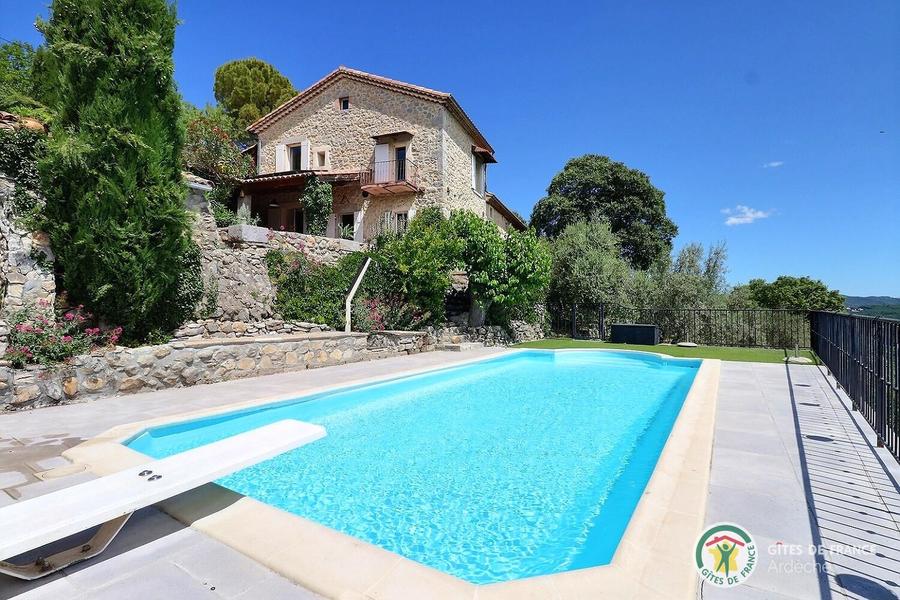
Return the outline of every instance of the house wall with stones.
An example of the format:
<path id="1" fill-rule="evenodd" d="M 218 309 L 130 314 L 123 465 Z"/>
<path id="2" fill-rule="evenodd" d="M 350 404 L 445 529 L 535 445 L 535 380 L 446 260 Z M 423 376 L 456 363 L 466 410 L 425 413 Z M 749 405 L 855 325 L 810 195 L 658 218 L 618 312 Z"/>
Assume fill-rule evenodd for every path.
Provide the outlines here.
<path id="1" fill-rule="evenodd" d="M 374 359 L 431 350 L 430 339 L 424 332 L 380 332 L 376 334 L 323 332 L 315 334 L 276 337 L 194 340 L 135 348 L 118 347 L 113 350 L 74 357 L 67 363 L 52 367 L 32 366 L 22 370 L 0 365 L 0 412 L 26 409 L 92 400 L 103 397 L 202 384 Z"/>
<path id="2" fill-rule="evenodd" d="M 356 172 L 368 168 L 373 161 L 376 142 L 373 136 L 397 132 L 410 132 L 411 139 L 384 140 L 389 146 L 389 159 L 393 160 L 395 146 L 406 146 L 408 159 L 416 165 L 419 193 L 364 197 L 358 186 L 346 186 L 335 198 L 334 215 L 363 210 L 362 228 L 366 239 L 377 235 L 384 212 L 413 214 L 424 206 L 439 205 L 447 212 L 454 209 L 468 209 L 484 217 L 486 201 L 472 189 L 472 138 L 455 116 L 438 102 L 416 97 L 350 78 L 338 78 L 318 91 L 299 106 L 259 132 L 258 173 L 263 174 L 277 172 L 276 152 L 281 145 L 297 144 L 308 139 L 311 152 L 311 169 L 317 169 L 317 151 L 327 151 L 327 169 L 333 172 Z M 341 111 L 337 100 L 349 96 L 350 109 Z"/>
<path id="3" fill-rule="evenodd" d="M 468 210 L 484 217 L 486 213 L 486 205 L 484 196 L 477 194 L 472 185 L 472 148 L 474 141 L 457 120 L 448 111 L 444 109 L 444 126 L 442 132 L 442 141 L 444 160 L 444 177 L 447 191 L 443 206 L 447 211 L 459 209 Z"/>

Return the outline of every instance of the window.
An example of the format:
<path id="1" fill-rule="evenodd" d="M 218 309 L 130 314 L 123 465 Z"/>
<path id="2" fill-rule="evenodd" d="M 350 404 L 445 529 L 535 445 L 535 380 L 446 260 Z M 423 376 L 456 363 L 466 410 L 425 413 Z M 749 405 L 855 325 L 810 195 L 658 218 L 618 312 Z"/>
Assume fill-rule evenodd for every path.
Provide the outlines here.
<path id="1" fill-rule="evenodd" d="M 355 231 L 355 219 L 353 213 L 345 213 L 340 216 L 340 229 L 338 233 L 338 236 L 344 239 L 353 239 Z"/>
<path id="2" fill-rule="evenodd" d="M 338 105 L 340 110 L 345 111 L 345 110 L 349 110 L 350 106 L 350 104 L 349 97 L 341 97 L 338 101 Z"/>
<path id="3" fill-rule="evenodd" d="M 303 153 L 303 145 L 298 145 L 296 146 L 292 146 L 289 148 L 290 154 L 290 160 L 291 170 L 295 171 L 299 171 L 303 170 L 303 163 L 302 159 Z"/>
<path id="4" fill-rule="evenodd" d="M 408 212 L 396 213 L 396 224 L 398 233 L 402 233 L 406 231 L 408 226 Z"/>
<path id="5" fill-rule="evenodd" d="M 478 158 L 473 153 L 472 158 L 472 185 L 473 189 L 479 196 L 483 196 L 485 192 L 485 188 L 486 172 L 485 174 L 486 165 Z"/>
<path id="6" fill-rule="evenodd" d="M 406 181 L 406 146 L 395 148 L 396 177 L 396 181 Z"/>
<path id="7" fill-rule="evenodd" d="M 326 151 L 318 151 L 317 154 L 317 166 L 323 169 L 326 165 Z"/>

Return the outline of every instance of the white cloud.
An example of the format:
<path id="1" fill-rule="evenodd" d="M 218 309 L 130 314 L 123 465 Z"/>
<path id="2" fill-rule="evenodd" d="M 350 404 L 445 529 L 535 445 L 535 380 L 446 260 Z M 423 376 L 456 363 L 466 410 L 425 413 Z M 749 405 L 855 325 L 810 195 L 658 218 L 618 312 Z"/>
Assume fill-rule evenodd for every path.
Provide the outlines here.
<path id="1" fill-rule="evenodd" d="M 784 161 L 770 161 L 770 162 L 763 163 L 762 168 L 776 168 L 780 167 L 784 165 Z"/>
<path id="2" fill-rule="evenodd" d="M 728 226 L 751 224 L 757 220 L 767 218 L 773 214 L 773 210 L 765 211 L 756 209 L 743 205 L 738 205 L 734 208 L 725 208 L 720 211 L 727 216 L 724 224 Z"/>

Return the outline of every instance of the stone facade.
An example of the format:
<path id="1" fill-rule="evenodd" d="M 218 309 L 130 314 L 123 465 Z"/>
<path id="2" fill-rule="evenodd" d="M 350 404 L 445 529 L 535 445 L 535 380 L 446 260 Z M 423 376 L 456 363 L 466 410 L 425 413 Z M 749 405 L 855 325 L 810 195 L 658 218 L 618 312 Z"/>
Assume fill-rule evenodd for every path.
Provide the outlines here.
<path id="1" fill-rule="evenodd" d="M 0 175 L 0 312 L 7 313 L 29 304 L 35 304 L 39 301 L 54 302 L 56 289 L 53 268 L 54 257 L 49 245 L 49 239 L 44 232 L 28 232 L 17 226 L 12 215 L 11 199 L 15 188 L 14 183 Z"/>
<path id="2" fill-rule="evenodd" d="M 276 337 L 194 340 L 135 348 L 118 348 L 75 357 L 66 363 L 53 367 L 31 366 L 24 369 L 13 369 L 0 363 L 0 412 L 92 400 L 101 397 L 196 385 L 268 374 L 334 365 L 431 350 L 430 339 L 424 332 L 380 332 L 376 334 L 324 332 L 316 334 Z"/>
<path id="3" fill-rule="evenodd" d="M 364 194 L 359 184 L 334 186 L 334 216 L 329 227 L 329 235 L 336 235 L 336 225 L 342 215 L 353 214 L 358 223 L 355 240 L 369 239 L 378 233 L 386 213 L 396 222 L 397 213 L 407 213 L 409 219 L 423 206 L 436 205 L 448 212 L 454 209 L 466 209 L 482 216 L 486 214 L 485 198 L 473 191 L 472 178 L 474 138 L 445 105 L 432 98 L 404 93 L 391 87 L 374 83 L 345 72 L 319 88 L 295 108 L 258 131 L 258 174 L 268 174 L 288 170 L 289 147 L 306 142 L 310 155 L 310 168 L 325 173 L 357 173 L 373 164 L 376 143 L 388 144 L 387 160 L 394 160 L 396 148 L 405 147 L 407 161 L 415 167 L 419 191 L 378 196 Z M 277 202 L 283 208 L 298 197 L 293 191 Z M 349 109 L 341 110 L 338 100 L 349 97 Z M 285 225 L 283 211 L 277 215 L 280 225 Z M 320 152 L 326 157 L 324 166 L 318 164 Z M 392 133 L 402 133 L 392 137 L 373 138 Z"/>

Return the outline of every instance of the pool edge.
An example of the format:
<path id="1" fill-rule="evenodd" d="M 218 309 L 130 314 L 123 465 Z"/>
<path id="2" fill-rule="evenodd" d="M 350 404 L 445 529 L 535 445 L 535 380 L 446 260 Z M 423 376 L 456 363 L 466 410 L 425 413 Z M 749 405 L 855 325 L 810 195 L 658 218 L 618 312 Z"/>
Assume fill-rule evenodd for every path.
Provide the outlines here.
<path id="1" fill-rule="evenodd" d="M 649 481 L 609 565 L 486 585 L 472 584 L 329 528 L 212 484 L 160 504 L 160 508 L 178 520 L 230 546 L 275 571 L 320 594 L 345 600 L 372 598 L 521 598 L 525 596 L 565 598 L 637 598 L 694 598 L 698 581 L 692 565 L 693 546 L 704 522 L 709 480 L 720 365 L 720 360 L 703 359 Z M 149 428 L 292 399 L 298 396 L 283 394 L 118 426 L 63 453 L 66 457 L 103 476 L 152 459 L 123 445 L 124 441 Z M 533 349 L 512 349 L 436 367 L 407 370 L 383 376 L 355 380 L 349 385 L 362 385 L 467 364 Z M 349 384 L 304 390 L 303 396 Z M 561 352 L 589 351 L 569 348 Z"/>

